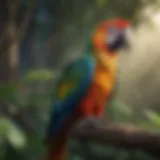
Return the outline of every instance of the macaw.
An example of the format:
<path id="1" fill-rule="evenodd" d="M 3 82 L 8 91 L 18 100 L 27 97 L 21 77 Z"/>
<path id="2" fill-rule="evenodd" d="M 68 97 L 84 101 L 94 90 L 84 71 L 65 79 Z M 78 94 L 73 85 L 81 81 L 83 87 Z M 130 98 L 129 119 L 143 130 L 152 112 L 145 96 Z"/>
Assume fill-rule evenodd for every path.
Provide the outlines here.
<path id="1" fill-rule="evenodd" d="M 64 73 L 59 79 L 56 87 L 51 108 L 51 117 L 47 132 L 47 152 L 45 160 L 65 160 L 67 156 L 67 148 L 68 134 L 74 125 L 81 121 L 90 117 L 94 117 L 100 119 L 104 113 L 105 107 L 112 93 L 115 81 L 117 63 L 118 57 L 118 53 L 119 49 L 123 48 L 128 45 L 127 32 L 130 27 L 130 22 L 120 18 L 109 20 L 103 22 L 98 25 L 91 37 L 90 41 L 87 45 L 85 53 L 80 57 L 71 63 L 65 68 Z"/>

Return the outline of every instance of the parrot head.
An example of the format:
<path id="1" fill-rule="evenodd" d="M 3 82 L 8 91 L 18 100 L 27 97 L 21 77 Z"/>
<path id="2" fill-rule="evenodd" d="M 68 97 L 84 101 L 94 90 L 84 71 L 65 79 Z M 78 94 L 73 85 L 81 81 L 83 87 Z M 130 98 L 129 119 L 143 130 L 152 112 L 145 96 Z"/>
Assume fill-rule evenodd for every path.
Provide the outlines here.
<path id="1" fill-rule="evenodd" d="M 111 20 L 110 20 L 102 22 L 97 28 L 93 36 L 93 41 L 92 41 L 94 48 L 98 51 L 108 52 L 113 53 L 117 53 L 117 51 L 123 48 L 125 48 L 129 47 L 128 37 L 130 25 L 129 21 L 122 19 L 117 19 L 119 18 Z"/>

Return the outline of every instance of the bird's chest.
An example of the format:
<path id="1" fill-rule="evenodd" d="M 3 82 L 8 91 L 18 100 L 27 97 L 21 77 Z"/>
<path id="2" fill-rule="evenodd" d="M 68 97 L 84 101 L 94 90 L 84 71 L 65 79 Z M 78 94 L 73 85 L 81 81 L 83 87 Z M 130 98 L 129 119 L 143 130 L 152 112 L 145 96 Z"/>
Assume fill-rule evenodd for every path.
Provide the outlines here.
<path id="1" fill-rule="evenodd" d="M 110 59 L 112 60 L 107 60 L 106 65 L 106 67 L 100 63 L 97 63 L 94 76 L 94 83 L 97 87 L 98 86 L 100 92 L 102 92 L 102 94 L 106 94 L 111 92 L 113 88 L 115 80 L 116 70 L 116 64 L 114 60 L 115 59 Z"/>

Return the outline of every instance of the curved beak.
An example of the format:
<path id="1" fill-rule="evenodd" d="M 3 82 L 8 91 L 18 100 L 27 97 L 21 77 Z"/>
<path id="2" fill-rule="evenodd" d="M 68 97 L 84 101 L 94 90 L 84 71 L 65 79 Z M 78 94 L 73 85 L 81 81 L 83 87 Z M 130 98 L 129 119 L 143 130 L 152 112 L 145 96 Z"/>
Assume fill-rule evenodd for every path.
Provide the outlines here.
<path id="1" fill-rule="evenodd" d="M 107 44 L 110 50 L 114 50 L 115 51 L 121 49 L 128 49 L 126 50 L 130 49 L 131 46 L 130 41 L 130 29 L 128 28 L 126 29 L 125 29 L 120 32 L 118 33 L 120 34 L 112 35 L 111 36 L 107 41 Z"/>

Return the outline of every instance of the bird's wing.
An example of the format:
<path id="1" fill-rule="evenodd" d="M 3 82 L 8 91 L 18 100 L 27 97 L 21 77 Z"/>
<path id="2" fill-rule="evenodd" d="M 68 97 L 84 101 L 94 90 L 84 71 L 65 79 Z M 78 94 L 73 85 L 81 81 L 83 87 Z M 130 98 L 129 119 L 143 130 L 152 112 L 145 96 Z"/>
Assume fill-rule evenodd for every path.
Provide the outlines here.
<path id="1" fill-rule="evenodd" d="M 95 71 L 95 66 L 94 59 L 90 58 L 81 58 L 72 63 L 68 65 L 64 71 L 64 74 L 63 74 L 58 81 L 55 92 L 54 97 L 53 103 L 51 107 L 52 109 L 51 113 L 51 117 L 47 135 L 47 139 L 53 138 L 61 128 L 62 128 L 66 118 L 69 117 L 73 110 L 77 107 L 78 103 L 83 97 L 85 93 L 89 87 L 93 79 L 94 69 Z"/>

